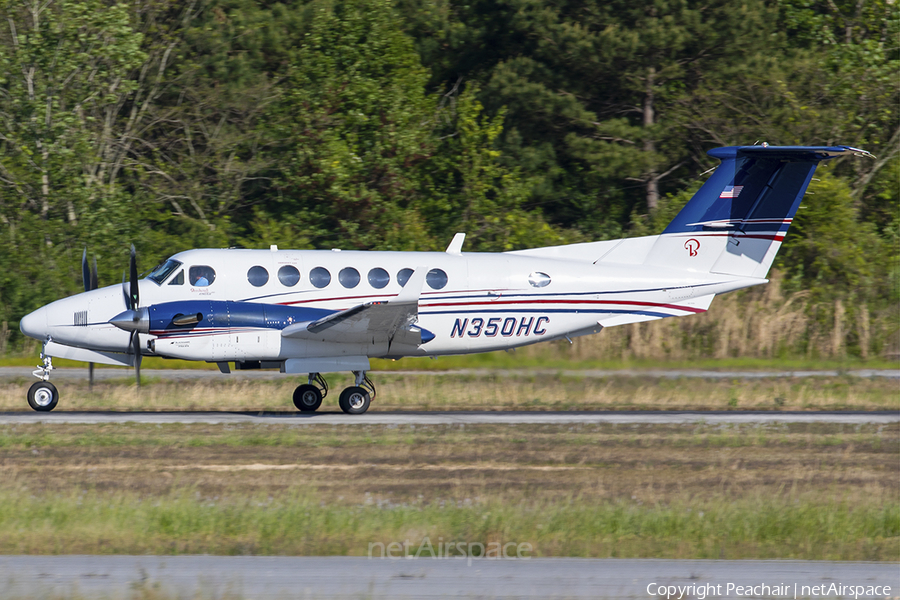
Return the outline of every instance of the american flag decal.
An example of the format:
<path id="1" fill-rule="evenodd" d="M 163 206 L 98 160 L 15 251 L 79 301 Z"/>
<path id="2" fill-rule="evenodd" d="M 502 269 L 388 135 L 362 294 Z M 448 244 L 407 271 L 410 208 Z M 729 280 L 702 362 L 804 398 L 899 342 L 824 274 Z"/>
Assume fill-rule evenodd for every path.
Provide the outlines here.
<path id="1" fill-rule="evenodd" d="M 744 186 L 726 186 L 718 198 L 737 198 L 741 192 Z"/>

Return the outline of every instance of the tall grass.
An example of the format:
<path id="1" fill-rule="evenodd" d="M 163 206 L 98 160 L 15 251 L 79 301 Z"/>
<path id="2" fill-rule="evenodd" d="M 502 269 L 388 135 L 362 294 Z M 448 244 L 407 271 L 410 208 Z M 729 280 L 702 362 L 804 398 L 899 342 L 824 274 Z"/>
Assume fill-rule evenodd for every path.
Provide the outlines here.
<path id="1" fill-rule="evenodd" d="M 0 552 L 16 554 L 162 554 L 205 553 L 227 555 L 367 555 L 371 544 L 407 543 L 414 554 L 427 536 L 435 546 L 439 541 L 489 544 L 493 542 L 531 543 L 534 556 L 697 558 L 780 558 L 842 560 L 896 560 L 900 553 L 900 504 L 896 500 L 849 503 L 837 499 L 824 501 L 811 498 L 747 498 L 736 501 L 723 498 L 685 499 L 662 506 L 620 501 L 596 503 L 577 498 L 567 501 L 511 504 L 499 501 L 410 504 L 325 504 L 312 495 L 300 492 L 272 497 L 205 498 L 185 490 L 167 496 L 142 499 L 138 494 L 84 492 L 55 497 L 35 497 L 24 491 L 0 492 Z"/>

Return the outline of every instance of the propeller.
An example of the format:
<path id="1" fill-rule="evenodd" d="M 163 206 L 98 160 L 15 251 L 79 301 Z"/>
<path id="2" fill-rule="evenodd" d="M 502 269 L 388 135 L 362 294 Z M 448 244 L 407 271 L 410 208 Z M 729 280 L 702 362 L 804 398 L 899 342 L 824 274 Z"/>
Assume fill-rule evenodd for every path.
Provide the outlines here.
<path id="1" fill-rule="evenodd" d="M 124 311 L 108 322 L 124 330 L 132 332 L 127 352 L 133 353 L 137 386 L 140 387 L 140 366 L 142 358 L 140 340 L 140 332 L 149 332 L 149 313 L 146 308 L 140 308 L 138 273 L 135 248 L 132 243 L 131 248 L 129 270 L 130 280 L 127 286 L 124 271 L 122 284 L 126 307 Z"/>
<path id="2" fill-rule="evenodd" d="M 89 269 L 87 257 L 87 248 L 85 247 L 82 258 L 82 269 L 84 288 L 85 292 L 89 292 L 98 288 L 97 262 L 96 255 L 93 258 L 92 268 Z M 89 362 L 89 389 L 93 389 L 94 373 L 94 362 Z"/>

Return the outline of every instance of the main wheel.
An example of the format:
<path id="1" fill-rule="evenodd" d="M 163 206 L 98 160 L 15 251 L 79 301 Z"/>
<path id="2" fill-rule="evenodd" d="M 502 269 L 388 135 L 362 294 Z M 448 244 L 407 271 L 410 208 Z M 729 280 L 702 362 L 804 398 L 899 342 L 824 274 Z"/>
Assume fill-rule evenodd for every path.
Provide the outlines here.
<path id="1" fill-rule="evenodd" d="M 343 412 L 350 414 L 364 414 L 369 408 L 371 399 L 367 390 L 361 387 L 356 386 L 352 386 L 345 389 L 341 394 L 339 400 L 339 405 Z"/>
<path id="2" fill-rule="evenodd" d="M 322 402 L 322 394 L 318 388 L 310 384 L 302 384 L 296 388 L 293 394 L 293 402 L 296 408 L 303 412 L 312 412 L 317 410 L 320 406 Z"/>
<path id="3" fill-rule="evenodd" d="M 51 383 L 47 381 L 39 381 L 30 387 L 27 394 L 27 399 L 30 406 L 33 410 L 43 412 L 51 411 L 57 406 L 59 399 L 59 394 L 57 388 Z"/>

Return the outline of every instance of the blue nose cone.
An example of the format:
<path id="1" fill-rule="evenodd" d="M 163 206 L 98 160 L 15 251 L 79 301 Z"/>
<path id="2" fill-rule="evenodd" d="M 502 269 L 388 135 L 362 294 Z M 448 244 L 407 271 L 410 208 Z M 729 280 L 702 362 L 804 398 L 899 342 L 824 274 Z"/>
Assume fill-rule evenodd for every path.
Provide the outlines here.
<path id="1" fill-rule="evenodd" d="M 35 339 L 42 340 L 46 338 L 48 328 L 47 311 L 45 306 L 27 315 L 20 320 L 19 327 L 21 332 L 27 336 Z"/>

